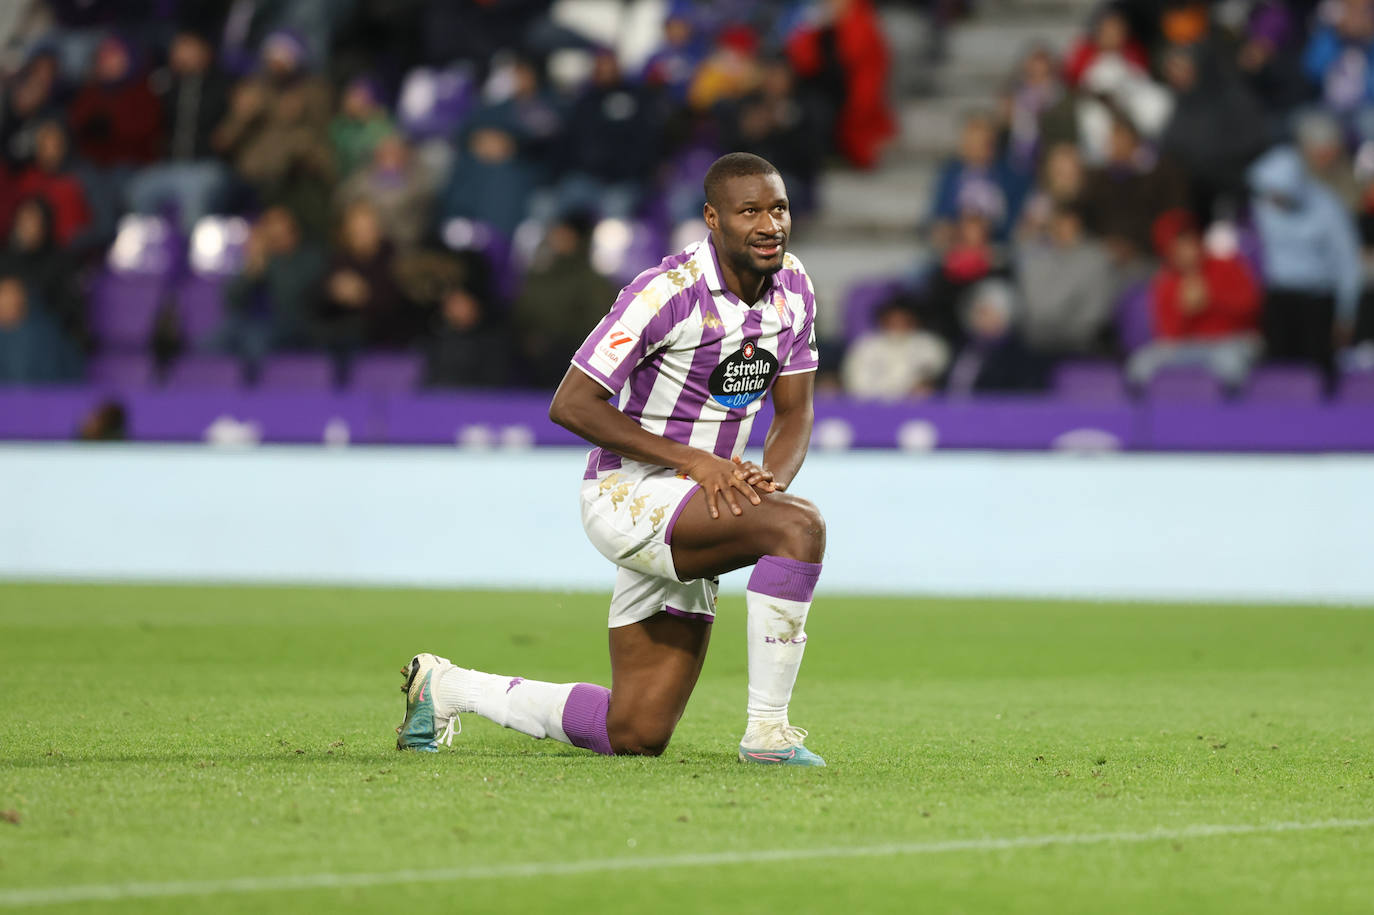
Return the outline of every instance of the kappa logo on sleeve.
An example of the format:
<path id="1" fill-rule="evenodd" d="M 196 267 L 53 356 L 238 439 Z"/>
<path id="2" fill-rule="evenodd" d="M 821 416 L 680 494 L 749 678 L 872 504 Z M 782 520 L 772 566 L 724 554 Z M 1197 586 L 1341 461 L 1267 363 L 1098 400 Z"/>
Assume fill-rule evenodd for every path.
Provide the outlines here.
<path id="1" fill-rule="evenodd" d="M 611 376 L 631 352 L 635 351 L 639 336 L 633 333 L 618 320 L 596 345 L 591 360 L 592 366 L 607 376 Z"/>

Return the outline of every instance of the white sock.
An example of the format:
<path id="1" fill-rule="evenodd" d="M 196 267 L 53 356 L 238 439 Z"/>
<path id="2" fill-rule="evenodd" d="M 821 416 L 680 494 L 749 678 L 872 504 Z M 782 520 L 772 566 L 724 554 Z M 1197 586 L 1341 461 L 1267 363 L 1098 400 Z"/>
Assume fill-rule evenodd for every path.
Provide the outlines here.
<path id="1" fill-rule="evenodd" d="M 549 737 L 565 743 L 571 743 L 563 727 L 564 710 L 575 683 L 558 684 L 490 674 L 455 666 L 444 674 L 437 687 L 436 697 L 443 706 L 455 708 L 461 713 L 476 713 L 502 726 L 516 730 L 538 739 Z"/>
<path id="2" fill-rule="evenodd" d="M 804 628 L 821 565 L 766 555 L 756 565 L 747 589 L 748 719 L 747 736 L 788 724 L 788 708 L 803 656 L 807 637 Z"/>

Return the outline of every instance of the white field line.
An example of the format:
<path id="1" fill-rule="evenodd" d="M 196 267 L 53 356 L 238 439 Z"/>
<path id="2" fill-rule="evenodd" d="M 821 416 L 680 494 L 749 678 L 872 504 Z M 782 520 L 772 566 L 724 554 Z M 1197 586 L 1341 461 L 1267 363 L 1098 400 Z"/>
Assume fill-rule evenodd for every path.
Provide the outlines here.
<path id="1" fill-rule="evenodd" d="M 1255 824 L 1211 824 L 1133 832 L 1057 834 L 791 849 L 766 849 L 666 856 L 624 857 L 433 869 L 419 869 L 364 873 L 330 873 L 232 878 L 212 880 L 99 884 L 0 890 L 0 908 L 27 907 L 89 902 L 386 886 L 419 883 L 446 883 L 475 880 L 580 875 L 611 872 L 721 866 L 809 860 L 909 856 L 963 852 L 990 852 L 1057 846 L 1143 843 L 1157 841 L 1368 828 L 1374 826 L 1374 818 Z"/>

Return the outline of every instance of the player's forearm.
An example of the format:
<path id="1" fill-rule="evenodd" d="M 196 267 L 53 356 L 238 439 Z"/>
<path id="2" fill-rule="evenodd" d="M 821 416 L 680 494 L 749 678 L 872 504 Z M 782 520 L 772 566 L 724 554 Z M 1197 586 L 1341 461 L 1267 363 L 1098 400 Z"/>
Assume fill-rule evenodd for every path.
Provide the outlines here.
<path id="1" fill-rule="evenodd" d="M 646 431 L 607 401 L 596 398 L 560 401 L 557 397 L 549 413 L 552 420 L 593 444 L 635 461 L 663 466 L 681 471 L 701 452 L 689 446 Z"/>
<path id="2" fill-rule="evenodd" d="M 813 411 L 808 403 L 803 407 L 776 414 L 770 427 L 765 442 L 763 467 L 773 473 L 775 480 L 784 487 L 789 486 L 799 471 L 807 453 L 813 424 Z"/>

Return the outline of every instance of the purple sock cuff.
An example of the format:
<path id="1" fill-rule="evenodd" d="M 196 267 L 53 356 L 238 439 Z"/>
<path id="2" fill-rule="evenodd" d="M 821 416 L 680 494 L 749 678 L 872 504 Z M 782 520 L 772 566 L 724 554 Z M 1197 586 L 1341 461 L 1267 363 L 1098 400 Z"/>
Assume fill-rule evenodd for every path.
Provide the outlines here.
<path id="1" fill-rule="evenodd" d="M 801 602 L 810 602 L 822 568 L 821 564 L 768 555 L 758 559 L 747 585 L 749 591 L 773 597 Z"/>
<path id="2" fill-rule="evenodd" d="M 566 702 L 562 716 L 562 727 L 570 742 L 575 746 L 588 749 L 603 755 L 614 755 L 610 743 L 606 725 L 610 691 L 604 687 L 583 683 L 574 685 Z"/>

